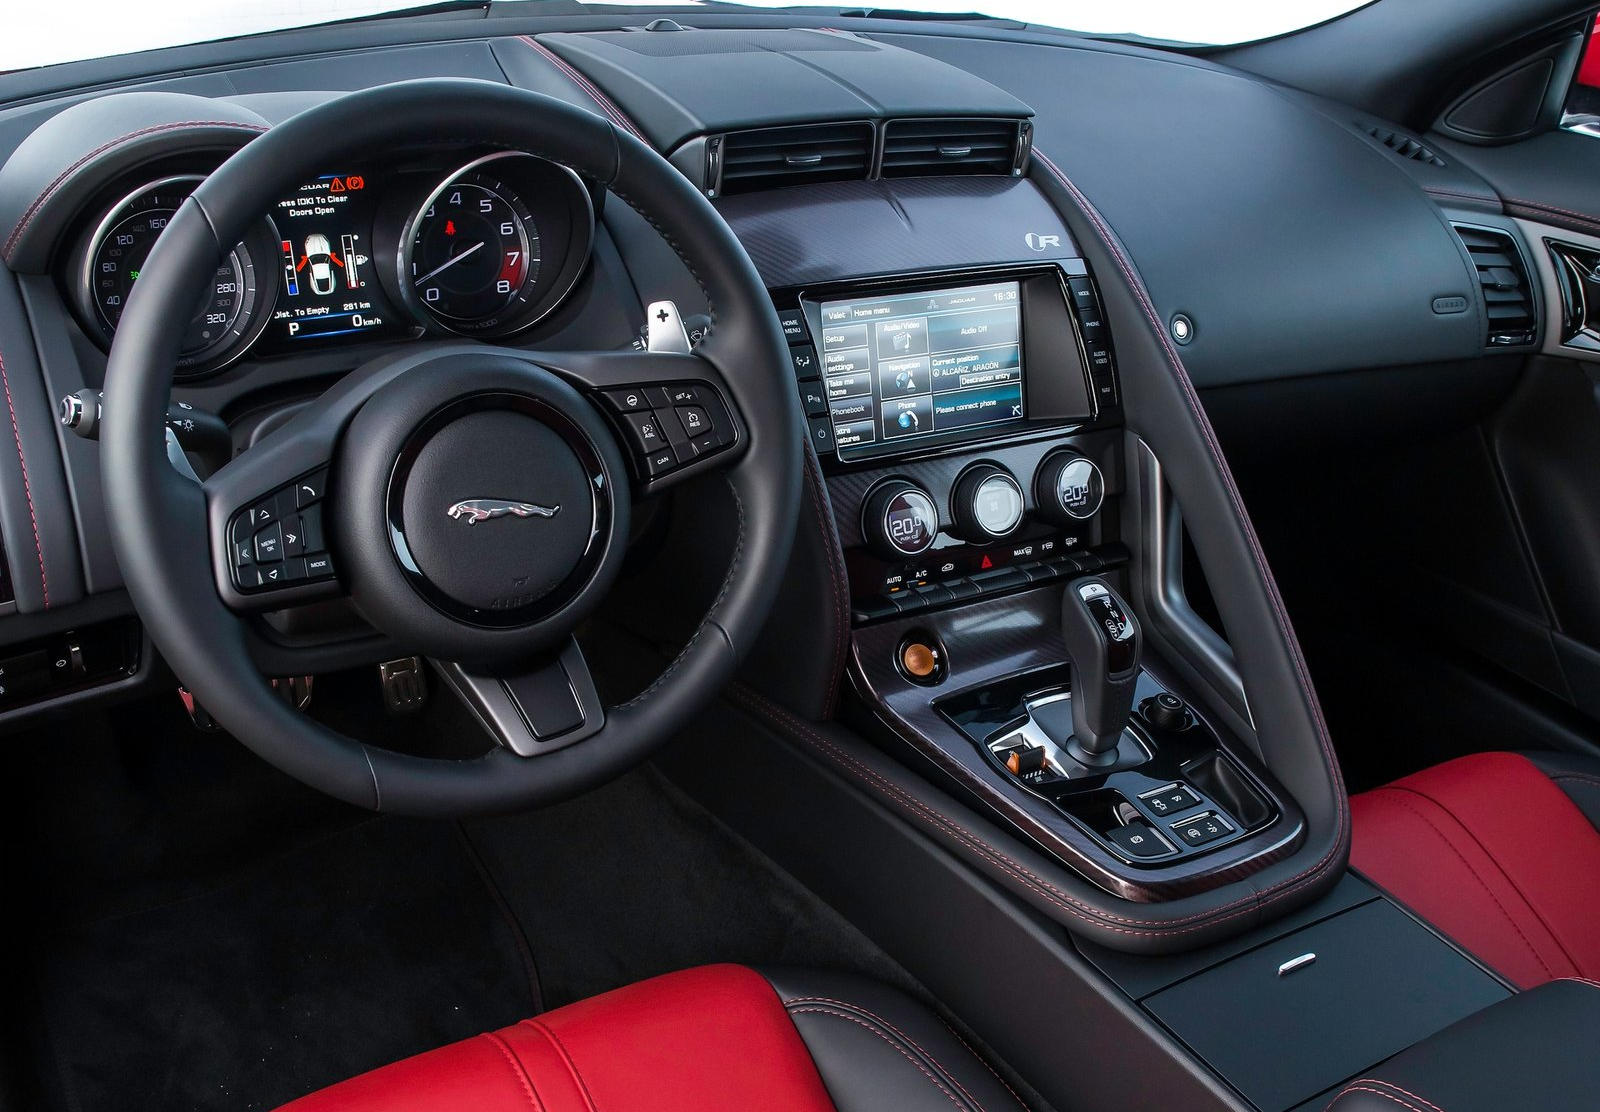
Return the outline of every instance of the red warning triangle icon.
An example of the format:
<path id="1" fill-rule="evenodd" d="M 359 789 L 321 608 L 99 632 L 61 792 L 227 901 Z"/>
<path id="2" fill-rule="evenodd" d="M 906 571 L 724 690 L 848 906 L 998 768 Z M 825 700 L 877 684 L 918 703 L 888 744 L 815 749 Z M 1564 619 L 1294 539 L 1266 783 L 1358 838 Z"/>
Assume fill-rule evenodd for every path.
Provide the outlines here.
<path id="1" fill-rule="evenodd" d="M 980 570 L 990 569 L 994 566 L 991 557 L 986 554 L 981 558 L 980 565 Z"/>

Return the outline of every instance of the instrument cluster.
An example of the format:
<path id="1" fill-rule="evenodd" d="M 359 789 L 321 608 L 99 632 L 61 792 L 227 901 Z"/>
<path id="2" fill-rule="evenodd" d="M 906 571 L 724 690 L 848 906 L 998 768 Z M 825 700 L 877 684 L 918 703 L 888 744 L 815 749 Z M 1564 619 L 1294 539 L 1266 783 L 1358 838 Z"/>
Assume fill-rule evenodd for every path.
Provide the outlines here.
<path id="1" fill-rule="evenodd" d="M 573 289 L 587 266 L 595 229 L 594 199 L 586 183 L 568 168 L 522 152 L 495 152 L 446 164 L 335 167 L 280 199 L 255 228 L 220 261 L 207 296 L 187 323 L 177 375 L 189 379 L 217 370 L 249 352 L 270 356 L 324 345 L 437 333 L 500 339 L 530 328 L 553 312 Z M 85 226 L 64 277 L 82 325 L 108 348 L 128 298 L 162 230 L 204 178 L 198 173 L 174 173 L 125 183 Z"/>

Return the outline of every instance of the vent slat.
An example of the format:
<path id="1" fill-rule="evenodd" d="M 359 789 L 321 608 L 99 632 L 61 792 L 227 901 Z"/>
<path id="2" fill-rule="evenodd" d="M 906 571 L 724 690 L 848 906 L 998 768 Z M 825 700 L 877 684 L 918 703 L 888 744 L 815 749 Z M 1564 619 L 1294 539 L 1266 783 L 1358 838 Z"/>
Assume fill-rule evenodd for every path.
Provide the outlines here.
<path id="1" fill-rule="evenodd" d="M 724 139 L 721 190 L 724 195 L 815 182 L 863 180 L 869 176 L 873 143 L 873 125 L 864 123 L 807 125 L 729 133 Z"/>
<path id="2" fill-rule="evenodd" d="M 961 174 L 1010 174 L 1018 161 L 1019 125 L 1015 120 L 895 120 L 885 126 L 882 171 L 883 177 Z"/>
<path id="3" fill-rule="evenodd" d="M 1476 269 L 1488 325 L 1485 343 L 1491 347 L 1519 346 L 1534 343 L 1537 331 L 1535 307 L 1526 267 L 1514 240 L 1508 233 L 1462 225 L 1453 225 L 1455 231 L 1467 248 Z"/>
<path id="4" fill-rule="evenodd" d="M 1416 138 L 1403 133 L 1373 125 L 1363 126 L 1359 121 L 1356 125 L 1399 157 L 1411 161 L 1421 162 L 1437 167 L 1443 167 L 1447 164 L 1442 158 Z"/>

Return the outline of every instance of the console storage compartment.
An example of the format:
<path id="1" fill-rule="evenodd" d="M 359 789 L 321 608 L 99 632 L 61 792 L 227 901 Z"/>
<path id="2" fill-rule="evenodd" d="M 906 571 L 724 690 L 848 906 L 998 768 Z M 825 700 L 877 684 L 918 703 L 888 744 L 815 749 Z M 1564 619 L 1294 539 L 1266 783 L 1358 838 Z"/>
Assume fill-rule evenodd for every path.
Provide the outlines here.
<path id="1" fill-rule="evenodd" d="M 1496 979 L 1393 904 L 1380 897 L 1266 943 L 1147 996 L 1142 1005 L 1262 1112 L 1282 1112 L 1318 1096 L 1452 1023 L 1506 998 L 1508 991 Z"/>

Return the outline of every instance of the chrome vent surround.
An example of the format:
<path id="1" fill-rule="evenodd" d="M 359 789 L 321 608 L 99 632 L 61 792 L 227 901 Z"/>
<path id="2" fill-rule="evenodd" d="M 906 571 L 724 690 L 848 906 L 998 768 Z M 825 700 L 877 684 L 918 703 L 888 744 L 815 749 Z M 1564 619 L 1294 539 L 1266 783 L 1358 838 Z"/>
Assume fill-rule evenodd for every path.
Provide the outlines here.
<path id="1" fill-rule="evenodd" d="M 1536 308 L 1527 267 L 1515 239 L 1503 230 L 1463 224 L 1452 225 L 1472 257 L 1480 285 L 1487 322 L 1486 345 L 1491 348 L 1533 344 L 1537 334 Z"/>

